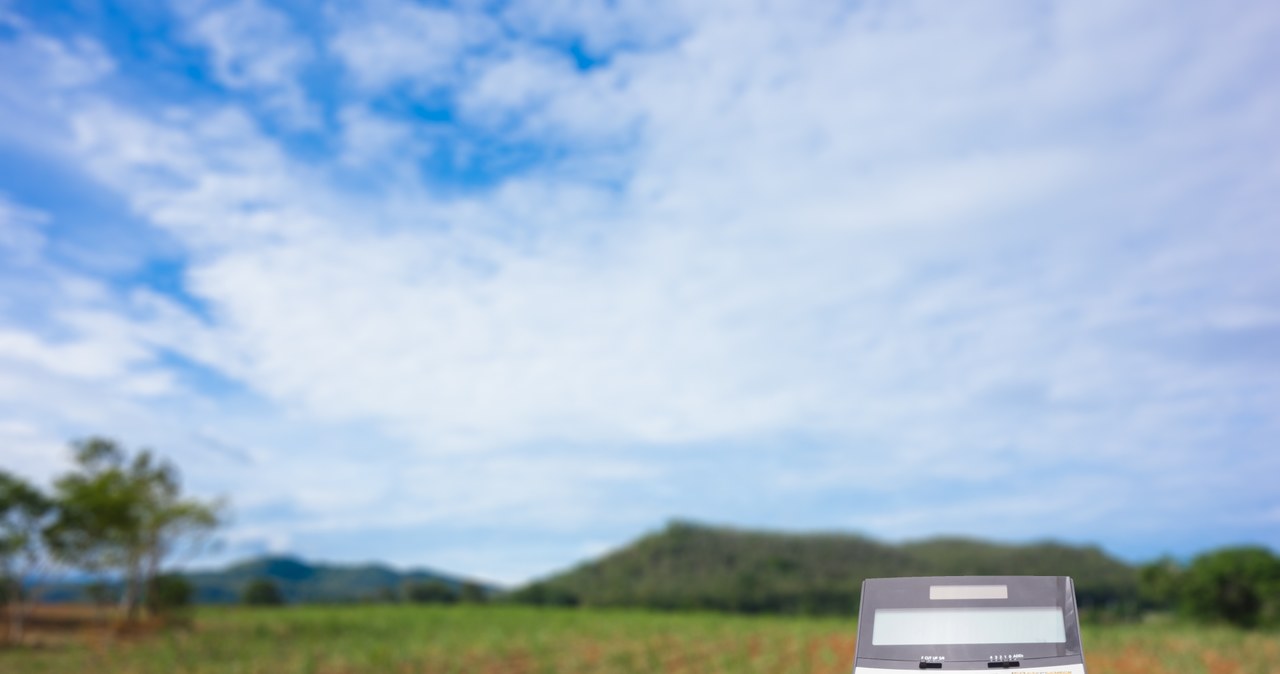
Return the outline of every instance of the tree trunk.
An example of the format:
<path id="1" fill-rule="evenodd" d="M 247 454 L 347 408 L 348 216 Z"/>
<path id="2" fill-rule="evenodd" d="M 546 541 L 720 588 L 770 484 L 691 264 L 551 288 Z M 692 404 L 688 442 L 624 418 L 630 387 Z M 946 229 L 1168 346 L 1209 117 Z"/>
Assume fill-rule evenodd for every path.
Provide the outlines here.
<path id="1" fill-rule="evenodd" d="M 126 622 L 131 623 L 136 622 L 140 593 L 141 560 L 137 554 L 130 556 L 127 567 L 124 590 L 121 601 L 126 614 Z"/>
<path id="2" fill-rule="evenodd" d="M 22 596 L 22 579 L 18 578 L 11 581 L 10 586 L 10 596 L 8 609 L 9 617 L 9 641 L 13 644 L 20 644 L 23 637 L 24 600 Z"/>
<path id="3" fill-rule="evenodd" d="M 157 613 L 154 608 L 156 604 L 153 600 L 156 598 L 150 595 L 155 592 L 156 577 L 158 576 L 160 559 L 157 551 L 154 547 L 148 552 L 146 569 L 144 579 L 144 591 L 147 596 L 147 603 L 152 607 L 152 611 L 153 616 Z"/>
<path id="4" fill-rule="evenodd" d="M 140 570 L 136 565 L 131 571 L 129 577 L 129 588 L 128 592 L 129 596 L 127 619 L 128 623 L 135 623 L 138 617 L 141 591 Z"/>

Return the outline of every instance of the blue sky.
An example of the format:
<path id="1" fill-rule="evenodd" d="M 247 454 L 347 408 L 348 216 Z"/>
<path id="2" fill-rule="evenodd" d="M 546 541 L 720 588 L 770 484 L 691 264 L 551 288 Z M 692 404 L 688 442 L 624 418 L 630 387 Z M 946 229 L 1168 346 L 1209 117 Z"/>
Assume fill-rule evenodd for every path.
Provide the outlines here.
<path id="1" fill-rule="evenodd" d="M 0 2 L 0 450 L 4 466 L 43 482 L 67 467 L 67 440 L 97 432 L 174 457 L 195 494 L 230 498 L 233 518 L 211 563 L 271 551 L 336 561 L 385 560 L 518 583 L 616 546 L 675 517 L 751 527 L 858 531 L 894 541 L 944 533 L 1020 541 L 1048 538 L 1093 543 L 1133 560 L 1242 542 L 1280 547 L 1280 159 L 1280 13 L 1272 3 L 868 2 L 284 2 Z"/>

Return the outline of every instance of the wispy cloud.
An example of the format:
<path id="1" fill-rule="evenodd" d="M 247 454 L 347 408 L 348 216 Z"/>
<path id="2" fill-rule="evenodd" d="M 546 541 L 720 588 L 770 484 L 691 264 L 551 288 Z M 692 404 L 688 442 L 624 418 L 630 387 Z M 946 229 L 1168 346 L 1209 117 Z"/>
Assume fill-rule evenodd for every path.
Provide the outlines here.
<path id="1" fill-rule="evenodd" d="M 331 45 L 358 86 L 374 91 L 404 83 L 427 94 L 434 88 L 456 86 L 464 75 L 463 66 L 473 51 L 488 46 L 501 37 L 500 27 L 492 18 L 476 10 L 428 6 L 409 2 L 394 1 L 376 3 L 356 11 L 336 14 L 332 17 L 336 28 Z"/>
<path id="2" fill-rule="evenodd" d="M 232 89 L 245 90 L 263 95 L 268 109 L 282 116 L 290 125 L 304 127 L 319 125 L 318 112 L 310 103 L 300 82 L 307 66 L 314 57 L 310 42 L 294 30 L 288 15 L 254 0 L 241 1 L 191 10 L 189 39 L 208 48 L 217 81 Z"/>

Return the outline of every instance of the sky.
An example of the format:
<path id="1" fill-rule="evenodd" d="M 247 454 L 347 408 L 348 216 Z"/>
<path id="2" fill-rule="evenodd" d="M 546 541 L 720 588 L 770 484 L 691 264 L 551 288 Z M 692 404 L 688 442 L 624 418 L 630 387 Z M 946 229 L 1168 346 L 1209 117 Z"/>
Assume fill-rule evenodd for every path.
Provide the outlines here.
<path id="1" fill-rule="evenodd" d="M 158 451 L 180 465 L 190 495 L 227 498 L 229 521 L 203 565 L 280 552 L 318 560 L 425 566 L 510 584 L 552 573 L 681 519 L 750 528 L 858 532 L 893 542 L 949 533 L 1015 542 L 1049 539 L 1096 545 L 1133 562 L 1239 544 L 1280 545 L 1280 10 L 1273 2 L 996 2 L 661 0 L 66 2 L 0 0 L 0 465 L 44 485 L 69 467 L 68 441 L 97 434 Z"/>

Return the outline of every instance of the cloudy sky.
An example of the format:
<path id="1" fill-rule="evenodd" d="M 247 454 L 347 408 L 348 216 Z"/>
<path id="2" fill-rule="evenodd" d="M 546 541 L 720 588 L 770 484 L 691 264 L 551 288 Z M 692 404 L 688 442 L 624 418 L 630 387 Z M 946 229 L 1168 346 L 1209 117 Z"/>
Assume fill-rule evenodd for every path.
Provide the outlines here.
<path id="1" fill-rule="evenodd" d="M 1274 2 L 1031 2 L 543 0 L 496 2 L 0 2 L 0 464 L 42 483 L 67 467 L 66 441 L 95 432 L 159 450 L 179 463 L 192 493 L 230 498 L 233 521 L 213 562 L 272 551 L 326 560 L 426 565 L 511 583 L 550 572 L 680 517 L 738 526 L 859 531 L 894 541 L 948 532 L 1015 541 L 1049 538 L 1094 543 L 1133 561 L 1239 542 L 1280 546 L 1280 15 Z"/>

